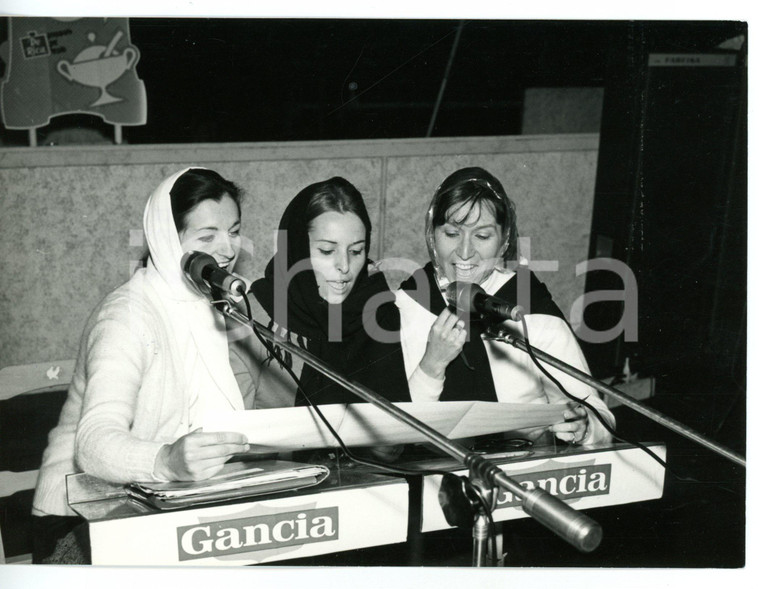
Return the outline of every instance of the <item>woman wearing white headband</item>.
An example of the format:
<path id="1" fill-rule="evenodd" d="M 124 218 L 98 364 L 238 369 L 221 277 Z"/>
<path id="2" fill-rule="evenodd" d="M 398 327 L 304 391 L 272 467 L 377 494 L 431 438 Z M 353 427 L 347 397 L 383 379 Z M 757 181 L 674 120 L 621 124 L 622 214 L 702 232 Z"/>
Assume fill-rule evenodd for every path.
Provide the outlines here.
<path id="1" fill-rule="evenodd" d="M 505 343 L 483 340 L 480 335 L 498 322 L 488 318 L 472 318 L 467 323 L 448 308 L 443 293 L 452 282 L 477 284 L 488 294 L 526 308 L 526 322 L 531 345 L 585 372 L 588 367 L 575 337 L 547 289 L 525 265 L 518 264 L 516 217 L 514 205 L 497 179 L 481 167 L 459 169 L 445 179 L 434 195 L 426 217 L 426 237 L 431 261 L 401 285 L 396 302 L 401 314 L 402 343 L 411 396 L 414 401 L 480 400 L 516 403 L 568 403 L 569 399 L 534 364 L 528 354 Z M 574 403 L 565 411 L 565 421 L 549 428 L 558 439 L 577 444 L 590 444 L 608 441 L 612 436 L 595 417 Z M 550 367 L 549 372 L 574 396 L 590 403 L 610 426 L 614 426 L 614 417 L 594 389 Z M 522 337 L 522 325 L 507 321 L 503 327 Z M 529 284 L 530 300 L 518 300 L 518 292 L 522 293 Z"/>

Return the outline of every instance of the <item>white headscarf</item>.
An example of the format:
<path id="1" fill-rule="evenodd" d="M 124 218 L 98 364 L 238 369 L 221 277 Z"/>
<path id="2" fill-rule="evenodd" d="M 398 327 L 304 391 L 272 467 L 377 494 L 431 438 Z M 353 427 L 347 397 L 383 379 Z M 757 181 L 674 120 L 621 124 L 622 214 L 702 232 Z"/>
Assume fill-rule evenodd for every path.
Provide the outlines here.
<path id="1" fill-rule="evenodd" d="M 229 363 L 228 343 L 224 318 L 210 303 L 209 299 L 186 278 L 181 267 L 182 250 L 172 213 L 170 191 L 179 177 L 191 168 L 186 168 L 168 177 L 157 187 L 146 204 L 143 220 L 144 231 L 150 252 L 150 259 L 145 270 L 146 278 L 159 294 L 159 303 L 171 325 L 177 350 L 180 355 L 190 406 L 189 421 L 192 430 L 194 422 L 199 422 L 203 412 L 215 410 L 243 409 L 243 402 L 238 385 Z"/>

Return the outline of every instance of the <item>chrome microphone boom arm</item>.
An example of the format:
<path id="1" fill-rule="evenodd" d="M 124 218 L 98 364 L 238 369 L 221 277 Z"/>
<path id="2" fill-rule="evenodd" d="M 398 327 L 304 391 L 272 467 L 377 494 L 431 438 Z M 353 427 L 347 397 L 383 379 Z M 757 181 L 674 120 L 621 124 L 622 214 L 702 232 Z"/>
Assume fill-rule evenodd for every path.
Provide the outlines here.
<path id="1" fill-rule="evenodd" d="M 502 471 L 498 466 L 445 436 L 396 406 L 367 387 L 345 377 L 308 351 L 277 335 L 253 319 L 247 317 L 226 300 L 213 302 L 217 309 L 226 316 L 255 330 L 260 336 L 299 357 L 313 368 L 344 387 L 352 393 L 421 433 L 437 447 L 467 467 L 472 474 L 492 486 L 499 486 L 520 499 L 523 510 L 529 515 L 582 552 L 592 552 L 599 544 L 603 535 L 600 525 L 584 514 L 575 510 L 559 499 L 539 488 L 527 490 Z"/>
<path id="2" fill-rule="evenodd" d="M 681 435 L 690 439 L 746 468 L 746 459 L 737 453 L 715 442 L 708 439 L 694 430 L 644 405 L 633 398 L 593 377 L 530 345 L 526 341 L 511 334 L 502 334 L 486 337 L 490 340 L 504 342 L 527 353 L 532 353 L 539 359 L 584 383 L 612 397 L 641 414 Z"/>

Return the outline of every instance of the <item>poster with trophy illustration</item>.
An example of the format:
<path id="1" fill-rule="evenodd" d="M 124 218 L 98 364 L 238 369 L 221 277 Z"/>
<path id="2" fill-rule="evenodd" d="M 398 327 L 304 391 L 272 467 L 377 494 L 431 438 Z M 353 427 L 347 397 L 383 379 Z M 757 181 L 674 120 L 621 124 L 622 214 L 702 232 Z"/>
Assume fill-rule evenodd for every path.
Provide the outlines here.
<path id="1" fill-rule="evenodd" d="M 139 50 L 130 42 L 129 18 L 52 18 L 18 17 L 9 19 L 9 61 L 0 93 L 0 109 L 4 125 L 10 129 L 33 129 L 47 124 L 53 116 L 68 114 L 89 114 L 101 117 L 105 122 L 116 125 L 141 125 L 146 123 L 147 107 L 144 83 L 139 79 L 136 67 L 140 58 Z"/>

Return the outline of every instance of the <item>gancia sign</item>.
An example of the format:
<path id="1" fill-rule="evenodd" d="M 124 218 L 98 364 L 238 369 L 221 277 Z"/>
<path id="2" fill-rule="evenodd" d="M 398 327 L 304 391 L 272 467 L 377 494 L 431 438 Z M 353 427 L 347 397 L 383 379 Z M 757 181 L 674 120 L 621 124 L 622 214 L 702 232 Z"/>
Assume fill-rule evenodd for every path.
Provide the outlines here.
<path id="1" fill-rule="evenodd" d="M 203 523 L 191 526 L 184 526 L 177 529 L 178 550 L 180 561 L 256 551 L 334 540 L 338 539 L 339 526 L 338 507 L 325 508 L 296 511 L 214 522 Z"/>
<path id="2" fill-rule="evenodd" d="M 611 464 L 602 464 L 552 470 L 511 476 L 514 480 L 527 490 L 540 488 L 551 494 L 564 500 L 595 495 L 601 495 L 610 493 L 610 484 Z M 502 489 L 497 498 L 497 508 L 513 507 L 519 504 L 519 498 Z"/>

